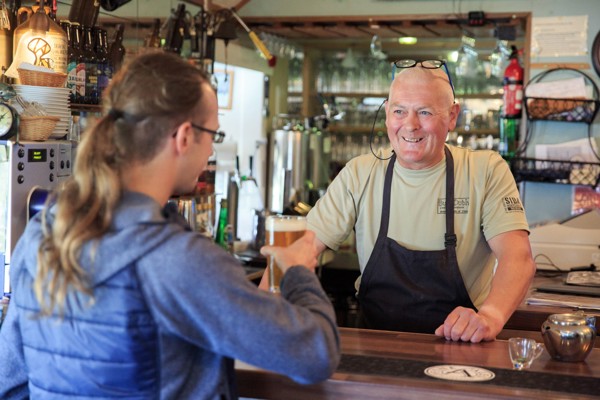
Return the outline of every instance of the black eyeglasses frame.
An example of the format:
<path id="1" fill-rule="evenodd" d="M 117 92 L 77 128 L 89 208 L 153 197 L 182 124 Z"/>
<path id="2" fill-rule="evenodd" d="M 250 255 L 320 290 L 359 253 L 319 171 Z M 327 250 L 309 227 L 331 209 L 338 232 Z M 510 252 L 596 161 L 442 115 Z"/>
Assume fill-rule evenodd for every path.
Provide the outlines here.
<path id="1" fill-rule="evenodd" d="M 437 60 L 433 59 L 429 60 L 420 60 L 404 59 L 393 62 L 394 69 L 396 68 L 400 69 L 411 68 L 415 67 L 419 64 L 422 68 L 429 69 L 438 69 L 444 67 L 445 72 L 446 72 L 453 95 L 453 98 L 456 99 L 454 86 L 445 60 Z M 392 76 L 395 74 L 393 72 Z M 403 64 L 399 64 L 403 62 Z"/>
<path id="2" fill-rule="evenodd" d="M 213 143 L 221 143 L 223 142 L 226 135 L 224 131 L 220 131 L 212 130 L 190 122 L 191 126 L 195 129 L 206 132 L 212 135 L 213 137 Z M 172 135 L 173 139 L 176 136 L 177 132 L 176 130 Z"/>
<path id="3" fill-rule="evenodd" d="M 202 131 L 206 132 L 212 135 L 213 137 L 213 142 L 216 143 L 221 143 L 223 142 L 226 135 L 224 131 L 222 131 L 212 130 L 193 123 L 191 123 L 191 126 L 196 129 Z"/>

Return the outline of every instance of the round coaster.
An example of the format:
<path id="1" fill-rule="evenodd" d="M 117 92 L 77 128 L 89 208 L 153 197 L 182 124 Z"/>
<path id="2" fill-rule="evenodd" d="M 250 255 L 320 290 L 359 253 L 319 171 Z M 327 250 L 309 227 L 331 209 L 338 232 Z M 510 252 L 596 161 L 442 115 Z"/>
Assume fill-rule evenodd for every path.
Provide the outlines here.
<path id="1" fill-rule="evenodd" d="M 429 376 L 440 379 L 456 381 L 477 382 L 492 380 L 496 375 L 491 371 L 480 367 L 459 365 L 437 365 L 425 369 L 424 373 Z"/>

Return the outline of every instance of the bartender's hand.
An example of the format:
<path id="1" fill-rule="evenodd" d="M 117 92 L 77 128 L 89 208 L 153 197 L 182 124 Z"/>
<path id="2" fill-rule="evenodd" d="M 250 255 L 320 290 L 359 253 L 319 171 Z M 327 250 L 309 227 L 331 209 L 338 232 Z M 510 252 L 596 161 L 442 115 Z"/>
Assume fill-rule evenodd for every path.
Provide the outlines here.
<path id="1" fill-rule="evenodd" d="M 436 329 L 435 335 L 444 337 L 448 340 L 470 342 L 477 343 L 481 341 L 493 341 L 502 329 L 503 325 L 500 315 L 494 315 L 493 310 L 481 309 L 477 312 L 470 308 L 460 307 L 456 307 L 448 316 L 442 325 Z"/>
<path id="2" fill-rule="evenodd" d="M 317 265 L 317 258 L 319 253 L 315 244 L 315 236 L 314 232 L 307 230 L 303 236 L 287 247 L 263 246 L 260 250 L 261 254 L 267 257 L 274 256 L 278 266 L 282 270 L 283 274 L 292 266 L 303 266 L 314 271 Z M 264 290 L 268 290 L 268 269 L 266 268 L 258 288 Z"/>

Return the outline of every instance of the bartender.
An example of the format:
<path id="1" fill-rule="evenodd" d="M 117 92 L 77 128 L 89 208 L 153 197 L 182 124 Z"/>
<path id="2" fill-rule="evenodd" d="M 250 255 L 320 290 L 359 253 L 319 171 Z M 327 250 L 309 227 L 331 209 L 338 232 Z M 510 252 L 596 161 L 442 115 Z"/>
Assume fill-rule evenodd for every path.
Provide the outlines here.
<path id="1" fill-rule="evenodd" d="M 316 245 L 321 252 L 328 248 L 336 250 L 354 228 L 361 274 L 356 284 L 361 314 L 361 328 L 433 333 L 449 340 L 476 342 L 494 340 L 518 305 L 523 301 L 535 272 L 528 235 L 528 224 L 514 179 L 505 161 L 494 151 L 483 150 L 475 151 L 445 144 L 447 133 L 455 128 L 460 109 L 454 98 L 454 91 L 445 63 L 440 60 L 422 61 L 402 60 L 395 63 L 399 71 L 391 86 L 385 107 L 387 132 L 392 148 L 358 157 L 348 163 L 308 215 L 308 228 L 316 233 Z"/>

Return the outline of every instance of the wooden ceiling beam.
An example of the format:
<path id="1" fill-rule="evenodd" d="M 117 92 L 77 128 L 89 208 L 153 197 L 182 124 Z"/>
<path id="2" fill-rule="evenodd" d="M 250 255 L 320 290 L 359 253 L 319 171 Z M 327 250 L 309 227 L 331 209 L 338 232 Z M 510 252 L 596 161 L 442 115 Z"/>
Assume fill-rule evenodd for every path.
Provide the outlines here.
<path id="1" fill-rule="evenodd" d="M 347 35 L 342 32 L 341 33 L 338 29 L 339 25 L 337 24 L 333 24 L 329 25 L 325 25 L 321 28 L 325 31 L 329 33 L 334 37 L 340 38 L 344 38 L 348 37 Z"/>
<path id="2" fill-rule="evenodd" d="M 386 24 L 386 29 L 387 29 L 396 34 L 400 36 L 405 36 L 403 37 L 410 36 L 404 29 L 399 29 L 398 30 L 397 25 L 388 24 L 387 26 Z"/>
<path id="3" fill-rule="evenodd" d="M 436 26 L 438 21 L 434 21 L 428 20 L 426 21 L 417 21 L 413 22 L 413 24 L 420 27 L 435 37 L 438 37 L 443 36 L 439 32 L 431 28 L 431 26 Z"/>
<path id="4" fill-rule="evenodd" d="M 402 36 L 408 36 L 402 31 L 397 29 L 393 26 L 385 24 L 383 24 L 377 29 L 373 29 L 373 33 L 382 38 L 394 38 Z"/>
<path id="5" fill-rule="evenodd" d="M 356 27 L 350 24 L 339 23 L 329 28 L 331 31 L 335 31 L 342 38 L 360 38 L 366 36 L 362 32 L 356 29 Z"/>
<path id="6" fill-rule="evenodd" d="M 333 30 L 332 31 L 330 25 L 327 26 L 314 24 L 308 25 L 302 25 L 294 26 L 294 28 L 297 32 L 301 32 L 306 33 L 307 37 L 320 38 L 336 38 L 345 37 L 344 35 Z"/>
<path id="7" fill-rule="evenodd" d="M 467 15 L 437 15 L 433 14 L 425 15 L 349 16 L 315 16 L 305 17 L 299 16 L 277 17 L 243 17 L 244 21 L 253 29 L 258 29 L 261 24 L 268 23 L 293 23 L 297 30 L 302 31 L 304 26 L 322 25 L 332 27 L 323 31 L 323 37 L 331 38 L 331 31 L 335 32 L 344 37 L 360 37 L 377 34 L 377 27 L 386 27 L 389 35 L 396 34 L 407 36 L 432 37 L 444 37 L 449 34 L 460 35 L 464 32 L 468 35 L 475 37 L 479 35 L 487 37 L 494 36 L 493 27 L 500 25 L 514 25 L 520 37 L 525 30 L 525 22 L 529 13 L 496 13 L 488 15 L 486 26 L 482 27 L 472 27 L 468 25 Z M 307 31 L 314 34 L 312 28 Z"/>

